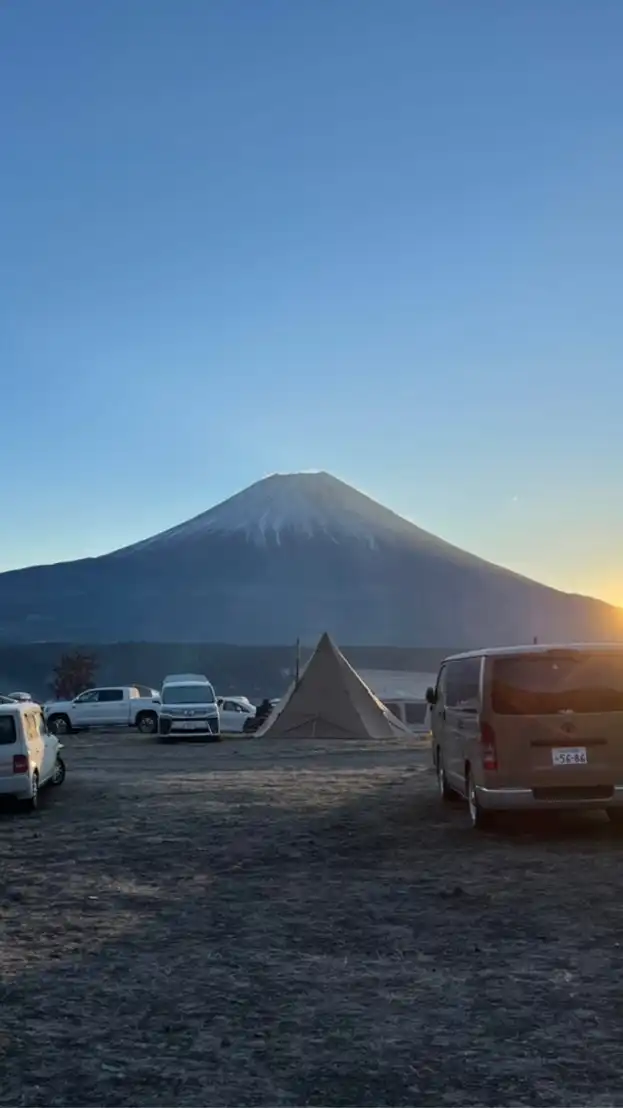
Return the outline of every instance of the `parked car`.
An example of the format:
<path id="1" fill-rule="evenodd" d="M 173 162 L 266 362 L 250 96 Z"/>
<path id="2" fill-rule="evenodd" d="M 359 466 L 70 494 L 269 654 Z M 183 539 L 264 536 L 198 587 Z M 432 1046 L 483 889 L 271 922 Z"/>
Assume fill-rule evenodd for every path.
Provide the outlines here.
<path id="1" fill-rule="evenodd" d="M 246 721 L 255 716 L 256 709 L 246 697 L 229 696 L 231 697 L 217 697 L 217 703 L 219 710 L 221 732 L 236 733 L 243 732 Z"/>
<path id="2" fill-rule="evenodd" d="M 30 693 L 17 691 L 18 692 L 12 692 L 7 694 L 10 699 L 15 701 L 24 702 L 33 702 L 33 699 Z"/>
<path id="3" fill-rule="evenodd" d="M 604 809 L 612 822 L 623 825 L 623 646 L 609 645 L 536 646 L 485 650 L 449 657 L 442 663 L 435 687 L 426 692 L 431 707 L 432 749 L 440 794 L 445 801 L 457 795 L 467 799 L 472 826 L 485 827 L 497 811 L 510 810 L 561 809 Z"/>
<path id="4" fill-rule="evenodd" d="M 385 707 L 410 730 L 419 735 L 424 735 L 430 732 L 429 719 L 429 706 L 425 701 L 398 699 L 384 701 Z"/>
<path id="5" fill-rule="evenodd" d="M 209 741 L 220 741 L 220 715 L 213 687 L 206 676 L 198 674 L 175 674 L 165 678 L 161 692 L 161 707 L 159 713 L 159 735 L 168 741 L 176 741 L 182 738 Z"/>
<path id="6" fill-rule="evenodd" d="M 64 734 L 96 728 L 136 727 L 141 733 L 150 734 L 157 731 L 159 704 L 151 697 L 141 697 L 137 688 L 133 686 L 88 689 L 71 701 L 49 701 L 44 707 L 44 713 L 49 728 L 57 734 Z"/>
<path id="7" fill-rule="evenodd" d="M 0 704 L 0 794 L 15 797 L 31 810 L 38 807 L 39 791 L 45 785 L 60 785 L 65 777 L 65 766 L 60 753 L 62 748 L 57 736 L 49 733 L 40 707 L 34 703 L 14 701 L 7 704 Z"/>

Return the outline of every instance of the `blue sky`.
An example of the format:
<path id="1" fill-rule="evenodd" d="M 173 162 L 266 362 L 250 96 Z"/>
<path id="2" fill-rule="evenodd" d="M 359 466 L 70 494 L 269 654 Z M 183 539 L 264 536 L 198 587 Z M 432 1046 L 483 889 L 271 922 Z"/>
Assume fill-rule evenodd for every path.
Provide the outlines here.
<path id="1" fill-rule="evenodd" d="M 621 0 L 200 0 L 9 0 L 0 7 L 0 101 L 3 167 L 0 176 L 0 353 L 4 406 L 0 493 L 6 512 L 0 547 L 0 569 L 103 552 L 179 522 L 272 471 L 326 468 L 452 542 L 560 587 L 592 593 L 623 604 L 623 308 L 623 86 L 620 57 L 623 17 Z"/>

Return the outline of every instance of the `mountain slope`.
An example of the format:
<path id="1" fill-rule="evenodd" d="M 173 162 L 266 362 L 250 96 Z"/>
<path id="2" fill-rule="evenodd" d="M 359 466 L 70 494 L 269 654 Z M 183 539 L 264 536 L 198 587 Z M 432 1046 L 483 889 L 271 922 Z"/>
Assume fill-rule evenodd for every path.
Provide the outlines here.
<path id="1" fill-rule="evenodd" d="M 327 629 L 338 641 L 356 644 L 432 646 L 453 642 L 465 646 L 549 639 L 603 639 L 623 636 L 622 612 L 598 601 L 564 594 L 491 564 L 434 537 L 329 474 L 282 474 L 265 478 L 194 519 L 148 539 L 98 558 L 0 574 L 0 639 L 6 642 L 47 641 L 169 641 L 281 644 L 297 638 L 312 642 Z"/>

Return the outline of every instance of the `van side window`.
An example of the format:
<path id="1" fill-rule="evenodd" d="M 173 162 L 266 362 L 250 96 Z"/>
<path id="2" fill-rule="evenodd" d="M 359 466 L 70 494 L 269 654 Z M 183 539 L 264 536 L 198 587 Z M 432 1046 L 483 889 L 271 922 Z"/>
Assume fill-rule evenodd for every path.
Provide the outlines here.
<path id="1" fill-rule="evenodd" d="M 384 702 L 385 708 L 395 716 L 399 719 L 401 719 L 400 705 L 397 703 L 389 701 L 391 702 Z"/>
<path id="2" fill-rule="evenodd" d="M 427 706 L 424 702 L 405 702 L 405 716 L 407 724 L 416 725 L 425 724 Z"/>
<path id="3" fill-rule="evenodd" d="M 476 657 L 456 661 L 448 663 L 447 674 L 446 705 L 450 708 L 465 711 L 478 711 L 480 699 L 480 687 L 481 657 Z"/>

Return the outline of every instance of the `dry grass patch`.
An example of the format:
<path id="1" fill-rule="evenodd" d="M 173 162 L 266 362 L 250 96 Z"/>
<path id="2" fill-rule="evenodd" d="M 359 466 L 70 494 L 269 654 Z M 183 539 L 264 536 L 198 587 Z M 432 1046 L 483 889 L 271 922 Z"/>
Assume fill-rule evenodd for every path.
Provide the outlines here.
<path id="1" fill-rule="evenodd" d="M 363 1105 L 602 1105 L 623 1103 L 621 1068 L 621 839 L 598 818 L 483 837 L 468 832 L 462 808 L 443 810 L 434 793 L 427 751 L 405 742 L 307 745 L 244 739 L 215 746 L 160 746 L 145 738 L 83 736 L 68 740 L 68 780 L 33 817 L 0 815 L 1 882 L 0 1104 L 40 1106 Z"/>

